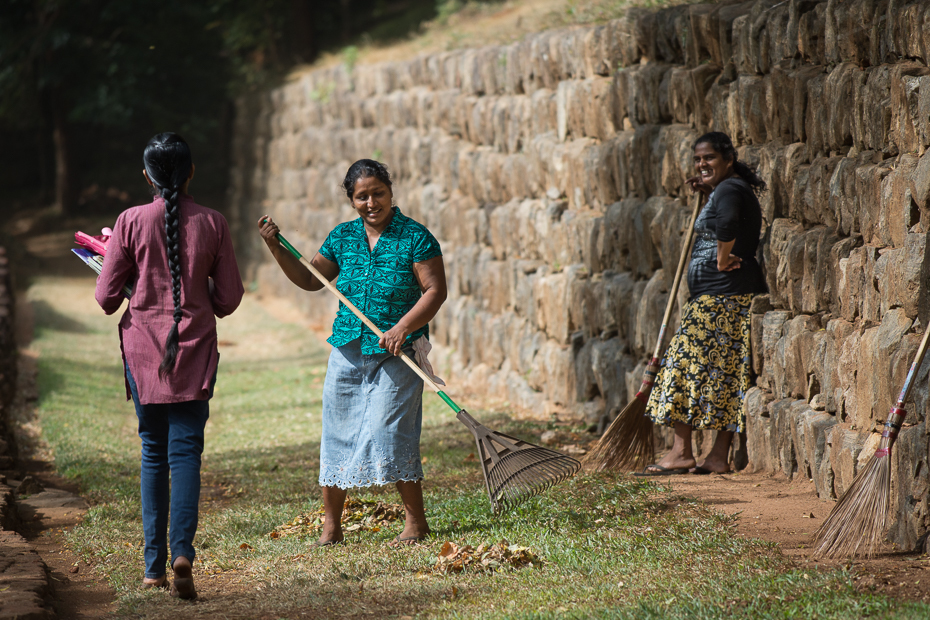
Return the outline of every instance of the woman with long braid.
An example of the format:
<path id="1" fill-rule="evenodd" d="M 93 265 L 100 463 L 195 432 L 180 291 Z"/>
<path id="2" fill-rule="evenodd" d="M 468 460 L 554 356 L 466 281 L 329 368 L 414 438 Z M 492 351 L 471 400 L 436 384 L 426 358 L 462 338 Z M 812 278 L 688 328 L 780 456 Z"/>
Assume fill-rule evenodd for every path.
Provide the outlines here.
<path id="1" fill-rule="evenodd" d="M 215 318 L 231 314 L 238 306 L 244 292 L 226 219 L 218 212 L 196 204 L 186 191 L 195 171 L 188 145 L 177 133 L 159 133 L 145 147 L 143 175 L 157 194 L 152 203 L 127 209 L 116 221 L 94 297 L 108 315 L 120 308 L 124 283 L 134 280 L 133 293 L 119 326 L 127 395 L 134 402 L 142 442 L 141 487 L 145 568 L 143 588 L 168 588 L 166 570 L 169 540 L 174 574 L 171 595 L 186 599 L 197 598 L 191 571 L 195 555 L 193 542 L 198 520 L 201 460 L 204 432 L 219 358 Z"/>

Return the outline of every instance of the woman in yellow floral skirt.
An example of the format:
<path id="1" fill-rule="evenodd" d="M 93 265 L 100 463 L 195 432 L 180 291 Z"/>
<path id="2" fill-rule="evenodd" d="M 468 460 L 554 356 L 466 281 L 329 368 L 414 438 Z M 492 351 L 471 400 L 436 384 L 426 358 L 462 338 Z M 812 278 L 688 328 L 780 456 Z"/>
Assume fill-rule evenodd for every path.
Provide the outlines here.
<path id="1" fill-rule="evenodd" d="M 689 300 L 683 309 L 681 323 L 670 344 L 648 403 L 648 415 L 655 423 L 674 427 L 674 444 L 669 453 L 639 474 L 649 476 L 690 473 L 701 474 L 729 472 L 728 456 L 733 434 L 745 430 L 742 402 L 751 380 L 750 325 L 750 304 L 753 296 L 766 290 L 763 274 L 755 256 L 760 237 L 762 214 L 756 194 L 765 190 L 765 183 L 745 164 L 737 160 L 737 154 L 729 137 L 722 132 L 712 132 L 699 137 L 694 146 L 694 162 L 697 175 L 687 180 L 688 186 L 707 195 L 707 202 L 695 223 L 695 241 L 688 272 Z M 702 463 L 697 465 L 692 449 L 691 433 L 695 429 L 718 431 L 713 447 Z"/>

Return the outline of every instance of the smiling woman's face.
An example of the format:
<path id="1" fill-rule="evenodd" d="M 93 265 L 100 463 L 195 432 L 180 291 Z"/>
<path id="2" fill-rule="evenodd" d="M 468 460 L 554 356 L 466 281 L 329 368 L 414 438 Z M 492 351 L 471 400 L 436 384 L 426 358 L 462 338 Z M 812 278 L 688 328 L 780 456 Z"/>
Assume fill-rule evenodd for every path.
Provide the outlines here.
<path id="1" fill-rule="evenodd" d="M 355 184 L 352 199 L 353 206 L 366 224 L 379 231 L 388 224 L 392 216 L 392 191 L 386 184 L 374 177 L 360 177 Z"/>
<path id="2" fill-rule="evenodd" d="M 733 174 L 733 160 L 725 160 L 721 154 L 713 149 L 709 143 L 703 142 L 696 145 L 694 151 L 694 163 L 697 174 L 700 176 L 701 182 L 712 188 L 716 187 L 719 183 Z"/>

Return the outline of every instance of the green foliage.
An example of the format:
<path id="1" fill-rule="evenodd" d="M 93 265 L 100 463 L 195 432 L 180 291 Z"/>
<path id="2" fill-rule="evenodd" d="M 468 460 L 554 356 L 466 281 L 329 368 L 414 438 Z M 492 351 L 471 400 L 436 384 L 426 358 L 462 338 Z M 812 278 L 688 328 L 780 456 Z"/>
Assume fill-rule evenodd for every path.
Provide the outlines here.
<path id="1" fill-rule="evenodd" d="M 444 24 L 448 22 L 449 17 L 461 10 L 464 6 L 464 3 L 460 0 L 436 0 L 436 6 L 437 20 L 440 24 Z"/>
<path id="2" fill-rule="evenodd" d="M 350 42 L 362 39 L 383 41 L 404 36 L 436 13 L 433 3 L 374 0 L 138 0 L 6 0 L 0 4 L 0 131 L 20 141 L 36 142 L 28 149 L 29 161 L 11 161 L 18 171 L 0 173 L 0 183 L 26 178 L 49 185 L 54 167 L 52 128 L 67 132 L 73 152 L 58 152 L 59 160 L 71 163 L 81 186 L 115 187 L 131 192 L 133 202 L 147 199 L 147 188 L 139 175 L 142 148 L 152 135 L 169 130 L 182 134 L 191 145 L 197 167 L 196 195 L 222 200 L 226 183 L 233 98 L 271 84 L 297 63 L 313 61 L 322 50 L 343 48 L 345 65 L 351 70 L 358 58 L 358 49 Z"/>
<path id="3" fill-rule="evenodd" d="M 359 50 L 357 46 L 351 45 L 343 48 L 342 53 L 343 65 L 348 73 L 351 73 L 358 59 Z"/>

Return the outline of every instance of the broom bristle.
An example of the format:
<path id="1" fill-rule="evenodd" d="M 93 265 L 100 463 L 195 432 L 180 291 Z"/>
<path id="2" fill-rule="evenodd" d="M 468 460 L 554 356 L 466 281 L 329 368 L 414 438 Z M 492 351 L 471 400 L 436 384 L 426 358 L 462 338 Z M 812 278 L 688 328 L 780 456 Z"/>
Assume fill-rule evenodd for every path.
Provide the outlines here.
<path id="1" fill-rule="evenodd" d="M 646 403 L 634 397 L 626 407 L 621 411 L 601 437 L 583 459 L 584 467 L 594 471 L 601 471 L 625 468 L 642 469 L 651 463 L 655 456 L 653 426 L 653 422 L 645 416 Z"/>
<path id="2" fill-rule="evenodd" d="M 877 553 L 884 538 L 890 492 L 891 464 L 889 455 L 877 457 L 873 455 L 867 464 L 859 473 L 815 534 L 814 558 L 830 558 L 862 556 L 871 557 Z"/>

